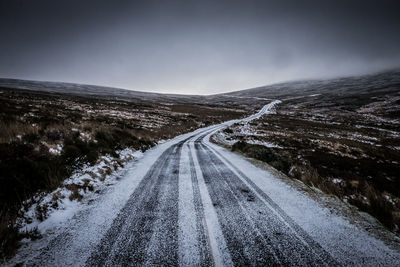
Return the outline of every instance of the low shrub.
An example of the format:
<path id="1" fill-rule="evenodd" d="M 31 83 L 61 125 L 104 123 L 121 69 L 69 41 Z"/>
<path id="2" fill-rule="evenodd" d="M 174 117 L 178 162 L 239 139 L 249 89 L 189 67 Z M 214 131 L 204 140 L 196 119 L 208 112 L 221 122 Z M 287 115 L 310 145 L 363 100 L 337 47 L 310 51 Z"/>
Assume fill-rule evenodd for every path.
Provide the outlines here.
<path id="1" fill-rule="evenodd" d="M 36 133 L 29 133 L 25 135 L 22 138 L 23 141 L 29 143 L 34 144 L 38 144 L 39 140 L 40 140 L 40 136 Z"/>
<path id="2" fill-rule="evenodd" d="M 15 216 L 10 216 L 10 214 L 4 210 L 0 213 L 1 214 L 0 219 L 0 259 L 4 259 L 13 254 L 20 246 L 19 242 L 21 239 L 18 228 L 14 224 Z"/>
<path id="3" fill-rule="evenodd" d="M 232 134 L 233 132 L 234 131 L 230 128 L 226 128 L 222 131 L 229 134 Z"/>
<path id="4" fill-rule="evenodd" d="M 273 148 L 269 148 L 261 145 L 249 144 L 243 141 L 239 141 L 232 145 L 232 151 L 240 151 L 244 153 L 244 154 L 248 156 L 259 160 L 265 162 L 269 164 L 278 170 L 284 172 L 282 173 L 288 174 L 292 165 L 292 162 L 290 158 L 286 156 L 279 153 L 275 152 Z"/>

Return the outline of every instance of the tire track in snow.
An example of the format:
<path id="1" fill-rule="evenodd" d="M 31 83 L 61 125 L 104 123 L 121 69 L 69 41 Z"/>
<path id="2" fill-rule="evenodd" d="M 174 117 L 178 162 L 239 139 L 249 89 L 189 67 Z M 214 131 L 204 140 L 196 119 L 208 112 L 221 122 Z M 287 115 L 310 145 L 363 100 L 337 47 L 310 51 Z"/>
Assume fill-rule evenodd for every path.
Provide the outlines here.
<path id="1" fill-rule="evenodd" d="M 179 260 L 178 255 L 178 250 L 179 246 L 178 239 L 178 229 L 179 207 L 178 203 L 179 197 L 179 188 L 178 184 L 179 180 L 179 165 L 183 143 L 179 143 L 174 149 L 171 156 L 172 158 L 171 163 L 166 170 L 161 170 L 165 173 L 162 179 L 164 180 L 162 184 L 163 188 L 162 193 L 158 200 L 158 204 L 155 210 L 149 211 L 155 213 L 156 219 L 152 231 L 153 233 L 151 238 L 147 247 L 145 266 L 178 265 Z M 136 264 L 136 260 L 132 261 Z"/>
<path id="2" fill-rule="evenodd" d="M 178 169 L 181 147 L 185 140 L 168 148 L 157 160 L 142 180 L 118 216 L 105 236 L 89 258 L 86 263 L 87 266 L 100 265 L 105 266 L 135 264 L 139 264 L 151 261 L 162 261 L 166 264 L 177 264 L 177 241 L 178 197 L 178 192 L 169 192 L 174 186 L 177 191 L 178 173 L 173 171 Z M 168 224 L 156 230 L 155 226 L 160 227 L 165 221 Z M 155 239 L 160 241 L 159 245 L 164 245 L 162 248 L 157 246 Z M 164 233 L 158 233 L 161 229 Z M 165 217 L 169 219 L 169 224 Z M 148 247 L 152 245 L 156 247 Z"/>
<path id="3" fill-rule="evenodd" d="M 200 229 L 200 237 L 202 247 L 201 250 L 202 259 L 201 264 L 203 266 L 209 266 L 216 263 L 212 257 L 212 252 L 211 252 L 209 231 L 207 228 L 204 209 L 203 201 L 201 196 L 200 189 L 197 176 L 193 158 L 189 143 L 187 146 L 189 150 L 189 156 L 191 175 L 193 189 L 196 214 L 198 229 Z"/>
<path id="4" fill-rule="evenodd" d="M 201 200 L 204 210 L 205 231 L 208 237 L 211 255 L 214 266 L 233 266 L 233 262 L 220 226 L 216 212 L 213 206 L 201 168 L 195 150 L 193 142 L 189 143 L 192 159 L 194 172 L 198 182 L 199 196 Z"/>
<path id="5" fill-rule="evenodd" d="M 209 240 L 206 234 L 204 213 L 198 186 L 196 174 L 194 169 L 194 165 L 189 146 L 187 142 L 182 149 L 179 174 L 179 258 L 179 266 L 208 266 L 212 265 L 212 260 L 210 256 L 209 245 Z"/>

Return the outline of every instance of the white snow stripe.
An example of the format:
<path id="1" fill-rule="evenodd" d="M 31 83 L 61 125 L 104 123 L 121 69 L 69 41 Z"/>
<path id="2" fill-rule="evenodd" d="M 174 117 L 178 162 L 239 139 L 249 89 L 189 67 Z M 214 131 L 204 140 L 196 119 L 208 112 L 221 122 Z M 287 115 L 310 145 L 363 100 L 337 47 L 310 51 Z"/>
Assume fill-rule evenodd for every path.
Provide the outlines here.
<path id="1" fill-rule="evenodd" d="M 200 192 L 204 209 L 205 217 L 205 221 L 206 229 L 208 229 L 208 235 L 210 243 L 212 257 L 215 266 L 234 266 L 222 232 L 221 227 L 218 221 L 217 215 L 212 203 L 208 190 L 205 183 L 204 179 L 198 160 L 197 156 L 195 152 L 194 143 L 190 141 L 190 148 L 195 166 L 195 169 L 199 185 Z"/>
<path id="2" fill-rule="evenodd" d="M 181 154 L 179 174 L 179 216 L 178 221 L 179 229 L 178 233 L 179 251 L 178 250 L 179 258 L 179 266 L 197 266 L 201 265 L 200 258 L 199 241 L 196 237 L 196 217 L 194 201 L 193 186 L 191 176 L 189 156 L 189 148 L 184 144 Z"/>

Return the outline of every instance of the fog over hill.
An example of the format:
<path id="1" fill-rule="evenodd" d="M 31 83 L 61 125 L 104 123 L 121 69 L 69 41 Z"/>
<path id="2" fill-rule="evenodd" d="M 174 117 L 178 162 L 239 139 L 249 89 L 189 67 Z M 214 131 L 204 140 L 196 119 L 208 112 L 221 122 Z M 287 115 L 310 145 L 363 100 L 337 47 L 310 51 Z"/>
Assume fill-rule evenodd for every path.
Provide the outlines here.
<path id="1" fill-rule="evenodd" d="M 370 93 L 378 89 L 381 91 L 385 89 L 394 89 L 394 87 L 399 87 L 400 83 L 400 69 L 393 70 L 369 75 L 347 77 L 325 80 L 307 80 L 286 82 L 238 91 L 222 94 L 228 96 L 253 97 L 266 97 L 273 98 L 271 97 L 280 98 L 294 95 L 320 94 L 323 93 L 349 94 L 353 94 L 365 92 L 369 92 Z"/>
<path id="2" fill-rule="evenodd" d="M 172 94 L 167 94 L 144 92 L 117 88 L 92 85 L 71 83 L 57 82 L 37 81 L 14 79 L 5 79 L 0 79 L 0 87 L 18 89 L 56 93 L 77 95 L 82 96 L 101 97 L 111 97 L 120 100 L 139 99 L 149 101 L 155 101 L 179 99 L 183 100 L 188 98 L 192 99 L 197 96 L 192 96 Z"/>
<path id="3" fill-rule="evenodd" d="M 242 90 L 238 90 L 222 94 L 206 95 L 191 95 L 173 94 L 153 93 L 117 88 L 83 84 L 56 82 L 37 81 L 14 79 L 0 78 L 0 87 L 56 93 L 69 94 L 84 96 L 100 97 L 112 97 L 119 100 L 125 100 L 134 99 L 150 101 L 188 101 L 192 102 L 197 100 L 199 102 L 220 100 L 227 97 L 248 97 L 271 98 L 283 98 L 296 95 L 303 95 L 327 93 L 344 94 L 354 94 L 364 92 L 372 92 L 377 89 L 381 92 L 385 89 L 390 90 L 400 85 L 400 68 L 395 70 L 360 76 L 354 76 L 323 80 L 304 80 L 285 82 Z"/>

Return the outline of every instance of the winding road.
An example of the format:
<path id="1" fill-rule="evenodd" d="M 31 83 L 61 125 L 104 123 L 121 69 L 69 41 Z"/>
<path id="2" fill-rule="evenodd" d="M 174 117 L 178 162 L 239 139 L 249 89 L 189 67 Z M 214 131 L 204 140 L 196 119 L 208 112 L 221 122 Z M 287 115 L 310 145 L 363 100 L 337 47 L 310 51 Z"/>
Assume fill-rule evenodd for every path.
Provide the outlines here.
<path id="1" fill-rule="evenodd" d="M 361 265 L 392 265 L 400 262 L 398 252 L 370 234 L 356 227 L 340 216 L 336 215 L 301 192 L 285 183 L 267 171 L 257 168 L 241 157 L 209 142 L 210 135 L 236 121 L 231 121 L 223 124 L 206 128 L 185 135 L 172 142 L 161 145 L 160 151 L 155 148 L 146 159 L 153 164 L 142 165 L 142 173 L 133 171 L 127 174 L 126 181 L 132 176 L 136 182 L 124 189 L 109 192 L 110 196 L 122 191 L 127 196 L 123 201 L 113 198 L 115 204 L 102 206 L 100 200 L 97 208 L 89 209 L 75 219 L 75 226 L 61 233 L 35 252 L 35 256 L 24 263 L 29 266 L 77 265 L 83 266 L 233 266 L 316 266 Z M 264 107 L 260 112 L 244 120 L 249 121 L 269 112 L 280 101 L 274 101 Z M 108 203 L 106 196 L 103 203 Z"/>

